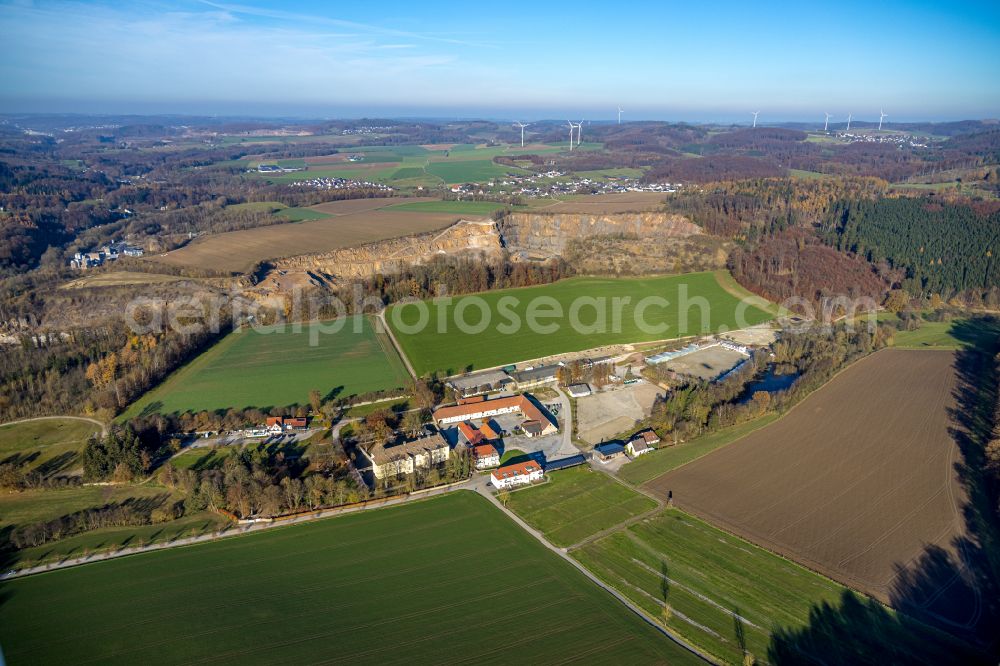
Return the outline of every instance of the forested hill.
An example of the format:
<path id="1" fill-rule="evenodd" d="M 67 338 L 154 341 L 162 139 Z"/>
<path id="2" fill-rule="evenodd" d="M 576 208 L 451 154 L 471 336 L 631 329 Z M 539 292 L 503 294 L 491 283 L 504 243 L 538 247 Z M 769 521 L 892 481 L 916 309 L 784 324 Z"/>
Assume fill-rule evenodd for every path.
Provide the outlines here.
<path id="1" fill-rule="evenodd" d="M 843 201 L 833 206 L 824 224 L 825 239 L 840 250 L 861 256 L 876 264 L 886 260 L 891 266 L 907 271 L 902 287 L 912 295 L 942 294 L 1000 287 L 1000 269 L 996 266 L 1000 247 L 1000 207 L 988 204 L 978 206 L 933 202 L 926 199 L 884 199 Z"/>

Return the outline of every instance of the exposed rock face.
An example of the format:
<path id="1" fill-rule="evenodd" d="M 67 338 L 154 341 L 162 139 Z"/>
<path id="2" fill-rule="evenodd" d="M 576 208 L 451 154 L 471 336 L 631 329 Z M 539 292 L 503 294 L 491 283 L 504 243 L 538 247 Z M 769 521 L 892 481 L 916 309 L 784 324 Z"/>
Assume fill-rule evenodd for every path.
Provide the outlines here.
<path id="1" fill-rule="evenodd" d="M 702 229 L 688 220 L 684 216 L 659 212 L 636 212 L 630 213 L 590 214 L 570 213 L 511 213 L 500 224 L 500 231 L 508 248 L 514 252 L 520 252 L 525 255 L 547 257 L 564 254 L 568 241 L 596 236 L 631 235 L 643 238 L 654 237 L 684 237 L 702 234 Z"/>
<path id="2" fill-rule="evenodd" d="M 487 257 L 499 256 L 506 248 L 518 259 L 542 259 L 565 254 L 569 243 L 582 239 L 623 235 L 632 238 L 668 238 L 681 239 L 703 234 L 702 230 L 682 216 L 658 212 L 598 214 L 564 213 L 514 213 L 498 223 L 488 220 L 458 222 L 445 230 L 377 242 L 315 255 L 305 255 L 278 260 L 269 274 L 253 291 L 265 295 L 284 292 L 293 284 L 318 286 L 338 281 L 368 277 L 377 273 L 394 273 L 406 266 L 424 263 L 438 255 L 472 254 Z"/>
<path id="3" fill-rule="evenodd" d="M 376 273 L 392 273 L 404 266 L 423 263 L 440 254 L 456 255 L 466 253 L 473 253 L 481 255 L 499 255 L 502 251 L 502 243 L 495 221 L 460 221 L 445 230 L 407 237 L 386 240 L 351 248 L 338 249 L 327 253 L 294 257 L 277 261 L 275 267 L 278 271 L 308 271 L 332 278 L 355 278 L 371 276 Z"/>

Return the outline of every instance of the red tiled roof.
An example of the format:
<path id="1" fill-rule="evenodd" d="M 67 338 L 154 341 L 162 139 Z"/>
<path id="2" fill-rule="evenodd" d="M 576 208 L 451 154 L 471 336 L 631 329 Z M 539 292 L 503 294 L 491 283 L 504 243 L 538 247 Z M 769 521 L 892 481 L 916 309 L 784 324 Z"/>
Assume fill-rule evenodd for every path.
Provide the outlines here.
<path id="1" fill-rule="evenodd" d="M 458 423 L 458 428 L 461 433 L 470 443 L 475 444 L 483 439 L 483 434 L 469 423 L 463 421 Z"/>
<path id="2" fill-rule="evenodd" d="M 501 467 L 493 471 L 492 475 L 498 479 L 506 479 L 528 474 L 542 470 L 536 461 L 530 460 Z"/>
<path id="3" fill-rule="evenodd" d="M 499 432 L 497 432 L 489 422 L 484 422 L 480 428 L 480 432 L 488 439 L 499 439 L 501 436 Z"/>
<path id="4" fill-rule="evenodd" d="M 476 459 L 487 458 L 498 455 L 498 452 L 494 446 L 489 444 L 483 444 L 485 445 L 480 445 L 473 448 L 473 455 Z"/>
<path id="5" fill-rule="evenodd" d="M 487 400 L 469 404 L 459 404 L 454 406 L 442 407 L 436 410 L 433 415 L 435 421 L 460 417 L 470 417 L 475 414 L 488 410 L 515 408 L 522 413 L 526 420 L 534 420 L 542 422 L 550 421 L 536 405 L 524 395 L 518 395 L 509 397 Z"/>

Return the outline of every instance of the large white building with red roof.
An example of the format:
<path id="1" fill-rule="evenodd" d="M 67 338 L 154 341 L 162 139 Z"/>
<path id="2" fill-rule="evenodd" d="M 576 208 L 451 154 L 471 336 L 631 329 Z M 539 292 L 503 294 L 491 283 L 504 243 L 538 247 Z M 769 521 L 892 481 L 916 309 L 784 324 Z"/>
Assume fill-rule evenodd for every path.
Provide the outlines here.
<path id="1" fill-rule="evenodd" d="M 498 489 L 504 489 L 527 484 L 542 480 L 544 476 L 542 468 L 534 459 L 497 468 L 491 474 L 491 484 Z"/>

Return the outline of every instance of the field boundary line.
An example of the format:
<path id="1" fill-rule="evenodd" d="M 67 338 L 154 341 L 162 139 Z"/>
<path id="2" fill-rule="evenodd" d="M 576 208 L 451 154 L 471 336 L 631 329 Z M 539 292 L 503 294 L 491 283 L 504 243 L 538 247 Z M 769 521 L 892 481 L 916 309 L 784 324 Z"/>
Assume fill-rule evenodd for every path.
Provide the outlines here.
<path id="1" fill-rule="evenodd" d="M 417 379 L 418 375 L 415 372 L 413 367 L 394 334 L 392 330 L 388 325 L 386 320 L 385 313 L 387 308 L 383 308 L 377 315 L 377 325 L 380 326 L 389 339 L 403 363 L 406 370 L 412 379 Z M 380 332 L 377 327 L 375 331 L 376 338 L 378 338 Z"/>
<path id="2" fill-rule="evenodd" d="M 596 585 L 610 594 L 629 610 L 670 640 L 704 661 L 711 664 L 721 664 L 721 662 L 689 642 L 678 634 L 658 623 L 639 607 L 613 586 L 604 582 L 583 565 L 567 554 L 566 550 L 555 546 L 540 533 L 507 508 L 485 487 L 479 487 L 476 491 L 499 509 L 519 526 L 545 546 L 549 550 L 570 564 Z"/>

